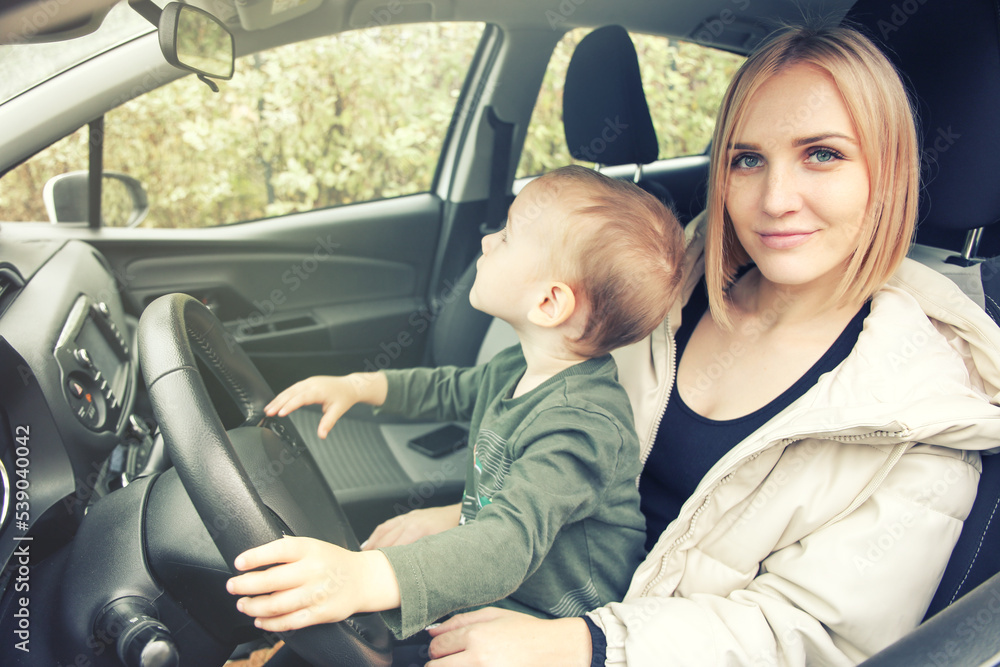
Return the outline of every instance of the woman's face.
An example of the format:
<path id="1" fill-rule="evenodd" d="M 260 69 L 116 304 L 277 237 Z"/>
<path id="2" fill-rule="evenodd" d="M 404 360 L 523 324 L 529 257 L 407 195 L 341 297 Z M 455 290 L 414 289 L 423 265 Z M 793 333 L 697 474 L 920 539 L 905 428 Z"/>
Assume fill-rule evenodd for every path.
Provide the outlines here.
<path id="1" fill-rule="evenodd" d="M 765 82 L 752 97 L 741 130 L 735 135 L 728 152 L 729 176 L 725 205 L 739 240 L 766 280 L 785 286 L 825 285 L 828 289 L 837 285 L 857 245 L 869 197 L 869 174 L 856 132 L 838 89 L 828 74 L 809 65 L 793 65 Z"/>

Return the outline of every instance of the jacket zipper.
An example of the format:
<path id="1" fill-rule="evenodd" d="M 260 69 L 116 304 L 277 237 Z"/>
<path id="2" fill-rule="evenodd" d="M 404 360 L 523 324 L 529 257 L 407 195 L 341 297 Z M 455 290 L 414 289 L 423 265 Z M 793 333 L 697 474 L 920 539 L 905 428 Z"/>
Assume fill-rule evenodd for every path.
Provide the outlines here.
<path id="1" fill-rule="evenodd" d="M 655 439 L 664 416 L 676 375 L 677 369 L 676 349 L 669 314 L 664 321 L 667 344 L 671 362 L 669 366 L 669 374 L 663 390 L 663 395 L 660 403 L 659 414 L 648 436 L 648 445 L 641 454 L 641 468 L 643 470 L 655 444 Z"/>
<path id="2" fill-rule="evenodd" d="M 649 591 L 659 583 L 665 575 L 665 566 L 668 559 L 681 544 L 691 538 L 699 517 L 706 508 L 715 492 L 732 478 L 741 466 L 753 460 L 761 454 L 761 450 L 742 460 L 706 492 L 705 496 L 702 502 L 692 515 L 686 532 L 677 538 L 667 549 L 661 558 L 659 571 L 656 577 L 644 587 L 640 596 L 644 597 L 648 595 Z"/>
<path id="3" fill-rule="evenodd" d="M 665 575 L 667 561 L 680 545 L 692 537 L 699 517 L 707 507 L 710 501 L 719 488 L 732 479 L 740 468 L 754 460 L 762 453 L 776 446 L 784 448 L 807 437 L 821 434 L 803 434 L 782 439 L 762 448 L 732 465 L 728 472 L 706 492 L 702 502 L 692 515 L 686 532 L 677 538 L 667 549 L 660 560 L 659 572 L 643 589 L 640 596 L 647 597 L 652 588 L 659 584 Z M 902 436 L 903 431 L 893 431 L 877 430 L 864 434 L 847 436 L 831 435 L 822 437 L 826 439 L 841 442 L 855 442 L 874 437 L 891 437 L 898 438 Z M 859 495 L 870 496 L 872 491 L 883 481 L 902 454 L 894 448 L 886 462 L 891 462 L 892 466 L 888 469 L 883 468 Z M 835 520 L 840 519 L 847 512 L 857 508 L 853 501 L 847 509 L 822 526 L 824 528 Z"/>

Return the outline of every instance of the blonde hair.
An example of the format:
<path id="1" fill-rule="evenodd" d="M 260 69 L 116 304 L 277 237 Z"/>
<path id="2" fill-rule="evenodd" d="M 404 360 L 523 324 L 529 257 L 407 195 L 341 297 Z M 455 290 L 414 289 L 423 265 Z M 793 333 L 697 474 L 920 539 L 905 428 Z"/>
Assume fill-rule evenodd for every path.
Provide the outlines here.
<path id="1" fill-rule="evenodd" d="M 578 186 L 570 196 L 566 223 L 562 226 L 563 242 L 554 248 L 552 259 L 560 275 L 589 311 L 583 334 L 572 342 L 571 349 L 584 356 L 596 357 L 646 337 L 665 317 L 680 290 L 684 247 L 683 232 L 674 214 L 655 197 L 632 183 L 611 178 L 590 169 L 574 165 L 558 169 L 541 176 L 538 181 L 558 187 L 564 184 Z"/>
<path id="2" fill-rule="evenodd" d="M 834 80 L 853 123 L 869 173 L 870 193 L 858 244 L 834 296 L 839 305 L 864 302 L 883 286 L 907 255 L 916 224 L 919 180 L 919 154 L 913 109 L 896 69 L 871 41 L 856 30 L 843 27 L 815 28 L 795 27 L 778 32 L 750 56 L 731 81 L 720 108 L 712 145 L 707 211 L 706 280 L 713 318 L 722 326 L 731 327 L 726 293 L 740 268 L 751 260 L 736 235 L 724 201 L 730 168 L 728 154 L 754 96 L 765 81 L 793 65 L 806 64 L 825 72 Z"/>

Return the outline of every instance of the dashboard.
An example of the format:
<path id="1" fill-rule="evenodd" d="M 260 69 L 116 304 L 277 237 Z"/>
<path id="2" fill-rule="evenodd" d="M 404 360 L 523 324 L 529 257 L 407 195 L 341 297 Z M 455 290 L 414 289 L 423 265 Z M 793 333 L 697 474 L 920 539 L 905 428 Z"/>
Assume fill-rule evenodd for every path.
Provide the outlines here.
<path id="1" fill-rule="evenodd" d="M 135 340 L 138 319 L 126 312 L 121 294 L 127 286 L 98 251 L 87 243 L 70 239 L 31 241 L 0 233 L 0 529 L 0 636 L 5 637 L 0 663 L 13 666 L 85 664 L 101 667 L 132 664 L 148 650 L 160 656 L 186 655 L 183 664 L 218 665 L 254 631 L 247 618 L 237 612 L 221 583 L 231 574 L 165 454 L 163 437 L 150 435 L 154 421 L 148 394 L 141 378 Z M 218 625 L 225 618 L 225 636 L 212 634 L 205 627 Z"/>
<path id="2" fill-rule="evenodd" d="M 99 253 L 89 245 L 75 241 L 20 241 L 7 239 L 0 243 L 0 480 L 3 496 L 0 500 L 0 559 L 5 573 L 0 578 L 0 593 L 6 588 L 15 572 L 14 552 L 31 542 L 33 557 L 40 557 L 39 550 L 57 547 L 71 536 L 89 504 L 129 481 L 129 467 L 143 464 L 151 444 L 145 420 L 133 413 L 139 386 L 137 355 L 132 339 L 136 320 L 126 315 L 113 272 Z"/>

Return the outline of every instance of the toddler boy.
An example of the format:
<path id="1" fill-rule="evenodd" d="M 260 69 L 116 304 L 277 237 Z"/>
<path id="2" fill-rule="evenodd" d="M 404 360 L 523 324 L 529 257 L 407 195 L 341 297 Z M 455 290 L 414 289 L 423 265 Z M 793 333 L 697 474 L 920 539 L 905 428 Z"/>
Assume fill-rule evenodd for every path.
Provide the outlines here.
<path id="1" fill-rule="evenodd" d="M 629 399 L 619 382 L 610 351 L 645 337 L 661 322 L 679 290 L 683 243 L 679 224 L 660 202 L 637 187 L 575 165 L 555 170 L 529 183 L 511 205 L 505 229 L 484 237 L 470 304 L 511 324 L 520 342 L 479 367 L 393 370 L 303 380 L 282 392 L 266 408 L 266 414 L 284 416 L 304 405 L 321 403 L 324 413 L 317 431 L 322 439 L 346 410 L 359 401 L 420 420 L 470 421 L 470 458 L 463 501 L 458 505 L 410 512 L 380 525 L 358 553 L 308 538 L 287 537 L 246 552 L 235 560 L 241 571 L 277 564 L 267 570 L 245 573 L 230 580 L 229 591 L 242 596 L 236 606 L 268 631 L 283 631 L 318 623 L 340 621 L 355 613 L 380 611 L 395 634 L 405 638 L 453 611 L 492 603 L 544 617 L 574 616 L 613 600 L 620 600 L 643 553 L 645 526 L 636 485 L 641 466 Z"/>

